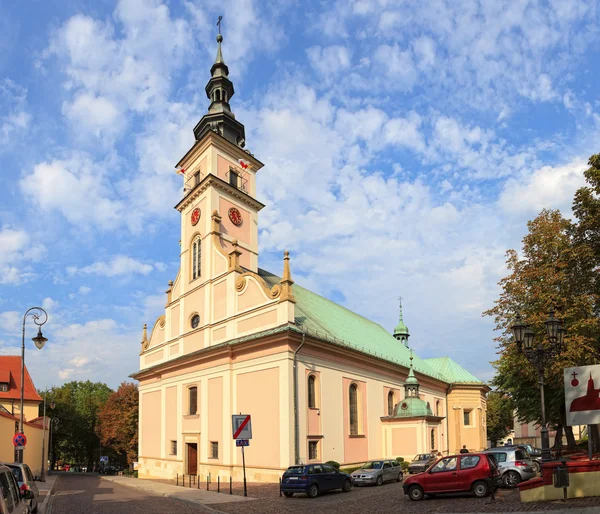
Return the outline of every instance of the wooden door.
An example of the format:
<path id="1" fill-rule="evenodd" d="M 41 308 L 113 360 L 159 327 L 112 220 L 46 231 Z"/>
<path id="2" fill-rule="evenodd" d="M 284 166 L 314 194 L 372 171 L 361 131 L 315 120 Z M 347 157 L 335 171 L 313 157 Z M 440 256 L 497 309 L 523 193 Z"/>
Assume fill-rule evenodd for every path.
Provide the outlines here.
<path id="1" fill-rule="evenodd" d="M 187 443 L 187 452 L 188 468 L 187 475 L 197 475 L 197 444 L 193 443 Z"/>

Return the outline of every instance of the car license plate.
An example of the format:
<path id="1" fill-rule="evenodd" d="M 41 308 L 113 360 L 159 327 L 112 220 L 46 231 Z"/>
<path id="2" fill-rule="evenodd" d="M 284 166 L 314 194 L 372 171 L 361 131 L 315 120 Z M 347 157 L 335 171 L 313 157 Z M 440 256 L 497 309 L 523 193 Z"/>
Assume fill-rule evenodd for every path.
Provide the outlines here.
<path id="1" fill-rule="evenodd" d="M 298 477 L 289 477 L 288 479 L 289 481 L 294 480 L 298 480 Z"/>

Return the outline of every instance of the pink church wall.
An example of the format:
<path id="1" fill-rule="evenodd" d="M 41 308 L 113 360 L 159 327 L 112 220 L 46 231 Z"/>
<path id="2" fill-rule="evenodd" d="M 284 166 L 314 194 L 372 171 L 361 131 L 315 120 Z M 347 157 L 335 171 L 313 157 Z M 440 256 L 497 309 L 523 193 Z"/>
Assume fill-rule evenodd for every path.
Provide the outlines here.
<path id="1" fill-rule="evenodd" d="M 165 389 L 165 423 L 166 421 L 165 434 L 163 444 L 167 458 L 177 459 L 177 456 L 170 456 L 170 440 L 177 440 L 177 417 L 178 413 L 177 396 L 177 387 L 173 386 Z"/>
<path id="2" fill-rule="evenodd" d="M 142 397 L 141 401 L 142 407 L 142 425 L 145 429 L 142 430 L 142 457 L 161 457 L 161 425 L 160 421 L 161 417 L 161 390 L 152 392 L 142 393 Z"/>
<path id="3" fill-rule="evenodd" d="M 241 312 L 263 304 L 267 301 L 259 285 L 251 278 L 247 278 L 245 290 L 240 294 L 238 296 L 238 312 Z"/>
<path id="4" fill-rule="evenodd" d="M 145 364 L 147 365 L 158 361 L 163 359 L 163 349 L 146 356 L 144 359 Z"/>
<path id="5" fill-rule="evenodd" d="M 392 429 L 392 457 L 411 455 L 416 453 L 417 443 L 417 437 L 416 428 L 412 427 L 405 427 L 401 428 L 396 428 Z"/>
<path id="6" fill-rule="evenodd" d="M 183 353 L 187 354 L 201 349 L 204 347 L 203 342 L 204 334 L 204 330 L 199 330 L 201 331 L 194 332 L 185 336 L 183 343 Z"/>
<path id="7" fill-rule="evenodd" d="M 225 182 L 229 183 L 229 176 L 228 174 L 230 166 L 235 167 L 235 163 L 225 158 L 218 154 L 217 159 L 217 176 Z"/>
<path id="8" fill-rule="evenodd" d="M 235 412 L 252 415 L 253 438 L 251 444 L 246 450 L 246 465 L 258 467 L 279 467 L 280 437 L 279 428 L 280 424 L 279 399 L 279 368 L 272 368 L 264 370 L 240 374 L 237 375 Z"/>
<path id="9" fill-rule="evenodd" d="M 343 419 L 344 433 L 344 463 L 357 463 L 368 459 L 368 436 L 366 390 L 366 383 L 344 377 L 342 381 L 343 385 L 344 411 Z M 358 384 L 358 414 L 360 419 L 359 424 L 359 435 L 355 436 L 350 436 L 349 407 L 349 388 L 352 382 Z"/>
<path id="10" fill-rule="evenodd" d="M 208 429 L 207 454 L 210 463 L 222 463 L 223 443 L 223 381 L 222 377 L 208 379 Z M 218 459 L 211 459 L 210 446 L 213 441 L 218 443 L 219 448 Z"/>
<path id="11" fill-rule="evenodd" d="M 250 232 L 252 221 L 249 211 L 236 204 L 233 203 L 222 197 L 219 197 L 219 212 L 222 218 L 221 227 L 222 233 L 227 234 L 233 238 L 246 243 L 250 245 Z M 234 225 L 229 218 L 229 208 L 237 208 L 242 216 L 242 224 L 239 226 Z"/>
<path id="12" fill-rule="evenodd" d="M 227 284 L 225 280 L 214 285 L 213 292 L 213 321 L 225 318 L 227 313 L 226 309 L 227 303 Z"/>

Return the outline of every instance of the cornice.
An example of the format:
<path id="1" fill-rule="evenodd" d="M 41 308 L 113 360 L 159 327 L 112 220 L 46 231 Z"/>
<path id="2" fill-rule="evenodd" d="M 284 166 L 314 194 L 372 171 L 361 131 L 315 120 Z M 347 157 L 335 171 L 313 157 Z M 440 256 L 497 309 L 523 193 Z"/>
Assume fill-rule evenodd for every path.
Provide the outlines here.
<path id="1" fill-rule="evenodd" d="M 251 208 L 259 211 L 266 206 L 246 193 L 230 185 L 226 182 L 214 175 L 210 173 L 187 194 L 174 208 L 181 212 L 202 194 L 211 186 L 227 193 L 232 197 Z"/>

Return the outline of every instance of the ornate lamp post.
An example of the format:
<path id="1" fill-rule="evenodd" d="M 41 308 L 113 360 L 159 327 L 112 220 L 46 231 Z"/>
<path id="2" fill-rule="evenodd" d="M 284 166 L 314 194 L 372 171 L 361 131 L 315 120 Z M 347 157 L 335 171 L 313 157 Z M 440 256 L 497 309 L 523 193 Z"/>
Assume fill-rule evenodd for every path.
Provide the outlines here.
<path id="1" fill-rule="evenodd" d="M 524 323 L 519 315 L 516 316 L 516 322 L 511 328 L 519 352 L 524 354 L 531 364 L 535 366 L 538 372 L 538 382 L 540 387 L 541 405 L 541 428 L 542 450 L 542 461 L 546 462 L 551 460 L 551 456 L 546 418 L 544 395 L 544 370 L 548 362 L 561 353 L 563 349 L 564 335 L 566 331 L 563 327 L 563 322 L 554 316 L 554 310 L 551 308 L 548 319 L 545 322 L 547 336 L 550 344 L 545 346 L 541 341 L 535 342 L 535 334 L 529 325 Z"/>
<path id="2" fill-rule="evenodd" d="M 59 422 L 59 418 L 50 418 L 49 446 L 50 462 L 50 468 L 49 473 L 50 475 L 53 470 L 53 461 L 54 453 L 52 445 L 52 428 L 54 424 L 54 432 L 58 426 Z"/>
<path id="3" fill-rule="evenodd" d="M 24 372 L 25 366 L 24 362 L 25 356 L 25 325 L 27 317 L 30 316 L 38 327 L 38 335 L 32 339 L 38 349 L 42 349 L 47 339 L 42 335 L 41 326 L 45 324 L 48 318 L 46 311 L 40 307 L 33 307 L 27 310 L 23 318 L 22 335 L 22 350 L 21 373 L 20 413 L 19 432 L 23 434 L 24 414 Z M 23 450 L 18 450 L 18 462 L 23 463 Z"/>

